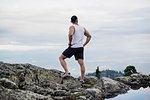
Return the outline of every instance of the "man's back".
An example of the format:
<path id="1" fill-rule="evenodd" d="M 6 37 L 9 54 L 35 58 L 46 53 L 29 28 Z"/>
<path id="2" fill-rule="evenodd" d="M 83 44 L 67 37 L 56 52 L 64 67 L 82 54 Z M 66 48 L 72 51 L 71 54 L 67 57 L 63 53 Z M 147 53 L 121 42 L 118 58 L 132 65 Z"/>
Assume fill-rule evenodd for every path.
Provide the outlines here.
<path id="1" fill-rule="evenodd" d="M 74 33 L 72 39 L 71 45 L 73 45 L 70 47 L 74 48 L 83 47 L 84 33 L 84 28 L 78 25 L 73 24 L 74 29 Z"/>

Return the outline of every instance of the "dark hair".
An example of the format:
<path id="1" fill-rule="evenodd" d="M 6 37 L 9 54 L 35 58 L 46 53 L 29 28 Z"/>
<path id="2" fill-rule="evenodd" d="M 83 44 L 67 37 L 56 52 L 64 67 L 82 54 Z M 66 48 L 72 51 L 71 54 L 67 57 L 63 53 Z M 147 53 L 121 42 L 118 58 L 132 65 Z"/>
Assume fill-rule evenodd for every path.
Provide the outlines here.
<path id="1" fill-rule="evenodd" d="M 76 17 L 75 15 L 71 17 L 71 22 L 74 23 L 75 23 L 77 19 L 77 15 Z"/>

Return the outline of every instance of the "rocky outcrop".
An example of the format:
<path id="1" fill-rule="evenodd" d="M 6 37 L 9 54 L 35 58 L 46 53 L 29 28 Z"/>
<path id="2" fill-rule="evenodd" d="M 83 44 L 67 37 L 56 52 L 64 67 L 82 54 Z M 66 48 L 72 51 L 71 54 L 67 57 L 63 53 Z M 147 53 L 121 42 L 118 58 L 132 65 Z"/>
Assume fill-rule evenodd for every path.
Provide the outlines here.
<path id="1" fill-rule="evenodd" d="M 26 91 L 18 89 L 17 90 L 11 89 L 6 88 L 0 85 L 0 100 L 53 100 L 50 95 L 46 96 L 35 93 L 30 91 Z"/>
<path id="2" fill-rule="evenodd" d="M 18 88 L 16 84 L 16 83 L 13 82 L 5 78 L 1 78 L 0 81 L 0 85 L 1 85 L 6 88 L 13 89 L 17 89 Z"/>
<path id="3" fill-rule="evenodd" d="M 52 69 L 50 70 L 29 64 L 12 64 L 0 62 L 0 100 L 103 100 L 104 98 L 108 98 L 116 96 L 119 94 L 126 93 L 131 85 L 135 85 L 140 84 L 138 85 L 144 84 L 148 84 L 150 83 L 149 78 L 150 80 L 149 76 L 141 75 L 134 75 L 127 77 L 123 77 L 117 78 L 114 80 L 107 78 L 97 79 L 96 77 L 92 76 L 86 76 L 85 79 L 85 83 L 83 84 L 80 83 L 80 78 L 75 78 L 71 76 L 62 78 L 64 77 L 61 76 L 65 73 L 63 72 L 58 70 Z"/>
<path id="4" fill-rule="evenodd" d="M 29 64 L 12 64 L 0 62 L 0 100 L 47 100 L 72 100 L 95 99 L 101 99 L 102 96 L 100 95 L 102 94 L 100 89 L 96 88 L 98 81 L 96 77 L 85 77 L 85 84 L 81 84 L 79 80 L 81 79 L 77 78 L 73 78 L 72 76 L 66 77 L 63 78 L 62 75 L 64 72 L 58 70 L 52 69 L 50 70 L 42 68 Z"/>
<path id="5" fill-rule="evenodd" d="M 131 88 L 129 86 L 124 84 L 124 83 L 119 82 L 106 77 L 103 77 L 102 80 L 103 93 L 103 97 L 105 98 L 109 98 L 117 96 L 119 94 L 125 93 Z"/>
<path id="6" fill-rule="evenodd" d="M 133 74 L 130 76 L 118 77 L 114 79 L 130 86 L 131 86 L 132 89 L 139 89 L 141 87 L 145 87 L 150 86 L 150 75 L 135 74 Z"/>
<path id="7" fill-rule="evenodd" d="M 85 80 L 84 78 L 85 84 L 82 84 L 82 87 L 87 88 L 89 88 L 97 86 L 99 81 L 97 78 L 98 77 L 92 76 L 85 76 Z M 79 79 L 80 79 L 80 78 L 79 77 Z"/>

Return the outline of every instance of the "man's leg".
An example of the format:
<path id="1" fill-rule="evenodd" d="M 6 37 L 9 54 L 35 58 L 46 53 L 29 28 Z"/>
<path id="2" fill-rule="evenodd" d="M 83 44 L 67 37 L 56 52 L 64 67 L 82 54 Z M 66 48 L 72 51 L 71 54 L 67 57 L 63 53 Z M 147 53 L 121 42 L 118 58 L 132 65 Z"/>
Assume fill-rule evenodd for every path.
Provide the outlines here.
<path id="1" fill-rule="evenodd" d="M 84 60 L 82 59 L 78 59 L 78 62 L 81 68 L 81 80 L 84 80 L 85 72 Z"/>
<path id="2" fill-rule="evenodd" d="M 59 57 L 59 59 L 61 64 L 65 71 L 65 73 L 69 73 L 66 62 L 65 63 L 66 56 L 62 55 Z"/>

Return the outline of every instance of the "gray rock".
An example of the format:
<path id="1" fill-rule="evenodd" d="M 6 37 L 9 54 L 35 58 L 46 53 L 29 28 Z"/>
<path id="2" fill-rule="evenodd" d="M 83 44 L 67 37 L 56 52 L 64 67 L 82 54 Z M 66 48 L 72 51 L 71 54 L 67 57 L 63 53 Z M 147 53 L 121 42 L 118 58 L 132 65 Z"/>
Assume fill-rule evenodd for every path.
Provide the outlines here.
<path id="1" fill-rule="evenodd" d="M 106 77 L 103 77 L 102 80 L 102 85 L 103 93 L 103 97 L 108 98 L 117 96 L 119 94 L 125 93 L 131 88 L 129 86 L 124 84 L 124 83 L 119 82 Z"/>
<path id="2" fill-rule="evenodd" d="M 79 100 L 87 100 L 85 96 L 80 96 L 76 99 Z"/>
<path id="3" fill-rule="evenodd" d="M 55 90 L 54 92 L 54 96 L 67 96 L 71 94 L 64 90 Z"/>
<path id="4" fill-rule="evenodd" d="M 0 85 L 4 86 L 6 88 L 13 89 L 17 89 L 19 87 L 16 85 L 17 84 L 13 82 L 6 78 L 1 78 L 0 81 Z"/>
<path id="5" fill-rule="evenodd" d="M 85 76 L 85 80 L 84 78 L 85 83 L 81 85 L 83 86 L 81 87 L 88 88 L 94 87 L 98 85 L 98 78 L 94 76 Z M 79 77 L 79 79 L 80 79 L 80 78 Z"/>
<path id="6" fill-rule="evenodd" d="M 66 77 L 64 78 L 63 79 L 62 84 L 66 86 L 68 89 L 73 89 L 82 87 L 81 86 L 81 84 L 79 80 L 72 77 Z"/>
<path id="7" fill-rule="evenodd" d="M 18 83 L 20 88 L 21 87 L 24 85 L 30 85 L 34 83 L 37 83 L 42 82 L 46 80 L 48 80 L 61 84 L 62 80 L 62 78 L 63 77 L 59 76 L 53 72 L 53 71 L 38 67 L 39 66 L 35 66 L 30 64 L 14 64 L 2 63 L 1 61 L 0 66 L 0 78 L 7 78 L 12 81 L 16 83 L 17 85 Z"/>
<path id="8" fill-rule="evenodd" d="M 130 85 L 132 89 L 139 89 L 141 87 L 145 87 L 149 86 L 150 81 L 150 77 L 148 75 L 136 74 L 132 74 L 131 76 L 127 76 L 119 77 L 115 78 L 115 80 L 119 81 L 125 84 Z"/>
<path id="9" fill-rule="evenodd" d="M 98 88 L 90 88 L 86 89 L 86 91 L 84 93 L 87 99 L 92 100 L 101 100 L 102 98 L 102 91 Z"/>
<path id="10" fill-rule="evenodd" d="M 49 88 L 55 90 L 68 90 L 70 89 L 65 86 L 67 85 L 57 83 L 53 81 L 48 80 L 38 83 L 38 86 L 45 88 Z"/>
<path id="11" fill-rule="evenodd" d="M 30 91 L 16 90 L 4 88 L 0 86 L 0 100 L 53 100 L 49 94 L 49 96 L 45 96 L 35 93 L 34 93 Z"/>
<path id="12" fill-rule="evenodd" d="M 45 96 L 49 95 L 53 95 L 54 93 L 55 92 L 51 89 L 47 88 L 43 88 L 36 85 L 25 85 L 27 86 L 23 86 L 23 89 L 28 91 L 32 91 L 32 92 L 40 94 Z"/>
<path id="13" fill-rule="evenodd" d="M 70 92 L 73 93 L 78 92 L 82 92 L 86 89 L 82 88 L 78 88 L 74 89 L 71 89 Z"/>
<path id="14" fill-rule="evenodd" d="M 73 99 L 69 96 L 54 96 L 53 99 L 56 100 L 75 100 Z"/>

